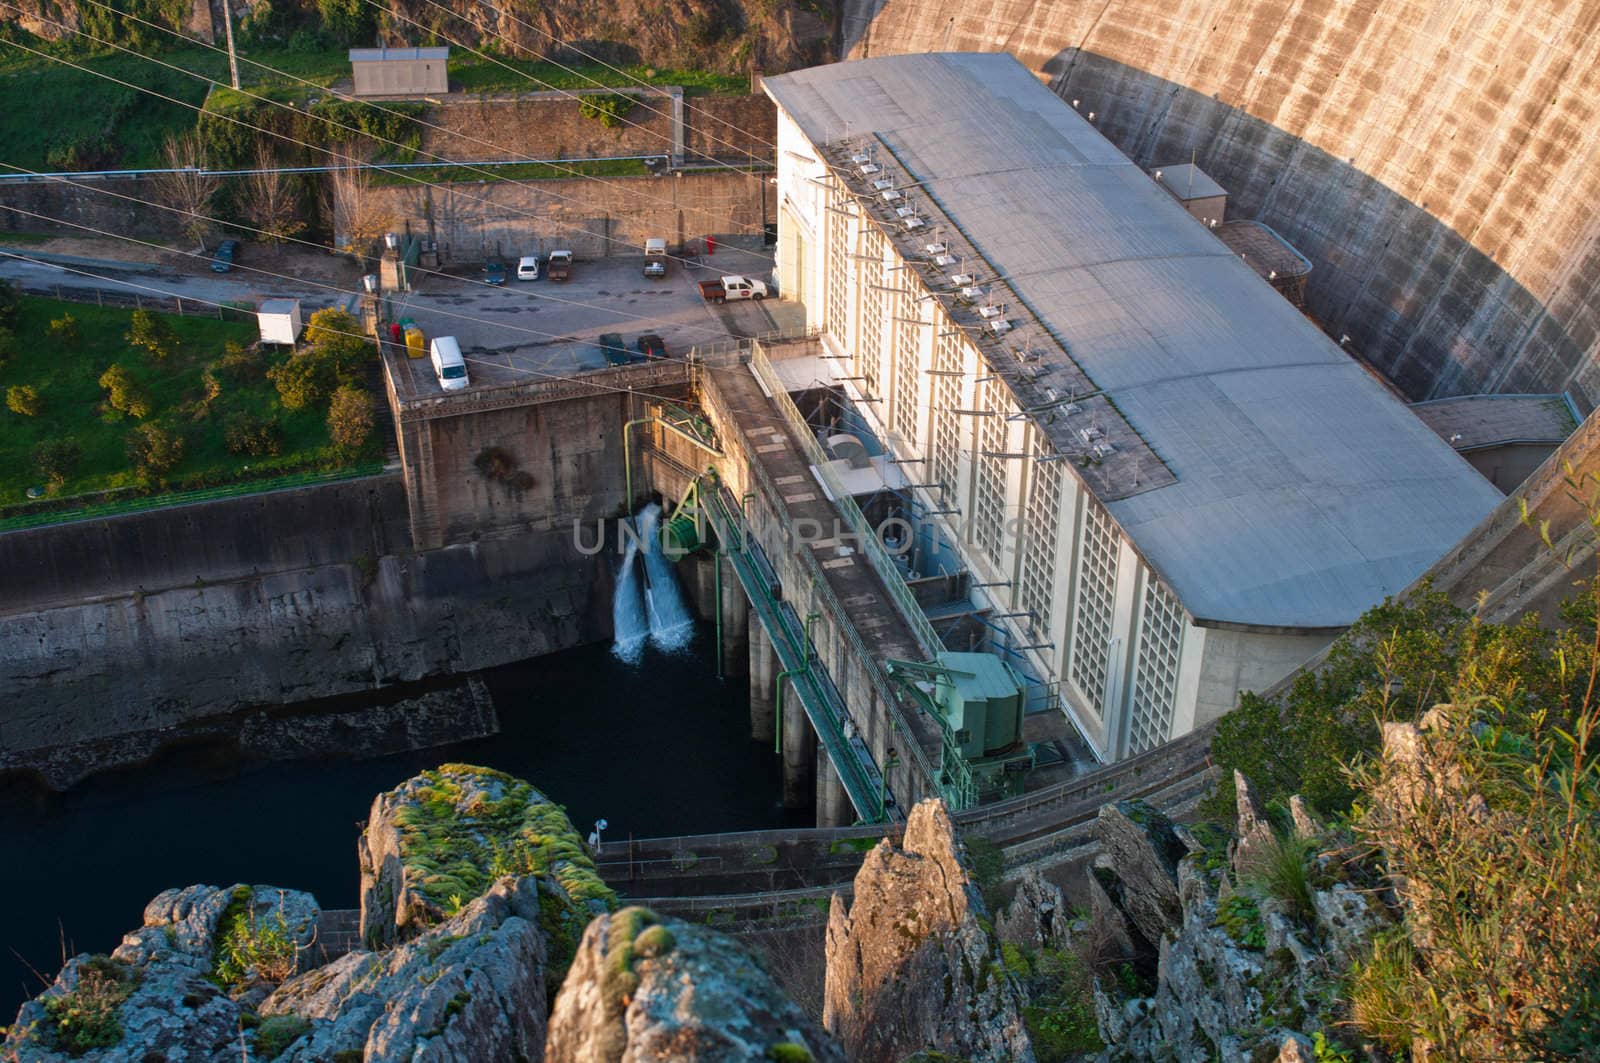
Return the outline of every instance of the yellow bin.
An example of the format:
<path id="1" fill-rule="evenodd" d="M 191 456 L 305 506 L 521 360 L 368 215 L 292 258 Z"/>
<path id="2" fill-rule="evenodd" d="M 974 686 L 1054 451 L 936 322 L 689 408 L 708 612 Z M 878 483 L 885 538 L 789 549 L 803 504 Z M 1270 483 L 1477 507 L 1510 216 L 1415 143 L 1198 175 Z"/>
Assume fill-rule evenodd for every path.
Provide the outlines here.
<path id="1" fill-rule="evenodd" d="M 426 352 L 425 338 L 421 328 L 412 327 L 405 330 L 405 339 L 408 356 L 412 358 L 421 358 L 425 356 Z"/>

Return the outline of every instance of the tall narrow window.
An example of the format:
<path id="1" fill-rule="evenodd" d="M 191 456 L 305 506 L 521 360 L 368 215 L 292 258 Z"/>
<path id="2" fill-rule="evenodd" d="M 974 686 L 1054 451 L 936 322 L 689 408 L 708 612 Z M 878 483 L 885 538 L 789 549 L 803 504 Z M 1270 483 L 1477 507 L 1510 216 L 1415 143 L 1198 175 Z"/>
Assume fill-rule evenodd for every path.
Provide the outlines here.
<path id="1" fill-rule="evenodd" d="M 853 271 L 853 263 L 849 256 L 849 213 L 854 209 L 848 206 L 846 197 L 840 192 L 833 195 L 825 213 L 828 244 L 828 274 L 825 319 L 827 329 L 841 345 L 848 343 L 848 312 Z"/>
<path id="2" fill-rule="evenodd" d="M 912 322 L 919 317 L 918 306 L 912 289 L 908 286 L 902 288 L 895 302 L 897 306 L 895 327 L 896 343 L 893 368 L 894 385 L 893 406 L 893 431 L 906 442 L 914 445 L 917 437 L 916 429 L 919 393 L 918 382 L 920 368 L 918 354 L 920 325 Z"/>
<path id="3" fill-rule="evenodd" d="M 883 358 L 883 328 L 885 313 L 883 269 L 884 239 L 875 228 L 867 227 L 862 241 L 863 253 L 859 269 L 860 311 L 857 334 L 856 363 L 859 374 L 864 377 L 863 390 L 868 395 L 879 396 L 880 369 Z"/>
<path id="4" fill-rule="evenodd" d="M 1152 575 L 1147 579 L 1142 604 L 1136 673 L 1133 687 L 1128 752 L 1133 755 L 1169 740 L 1177 691 L 1180 656 L 1185 622 L 1183 612 L 1176 598 Z"/>
<path id="5" fill-rule="evenodd" d="M 1003 456 L 1007 423 L 1004 416 L 1008 409 L 1002 384 L 992 380 L 980 386 L 979 393 L 981 398 L 976 436 L 977 446 L 974 461 L 975 486 L 974 539 L 978 547 L 998 564 L 1001 559 L 1004 528 L 1006 471 Z"/>
<path id="6" fill-rule="evenodd" d="M 1019 603 L 1041 629 L 1048 630 L 1054 603 L 1053 586 L 1062 495 L 1062 472 L 1059 461 L 1038 461 L 1054 452 L 1041 432 L 1035 434 L 1031 479 L 1025 509 L 1026 519 L 1023 531 L 1024 544 L 1019 593 Z"/>
<path id="7" fill-rule="evenodd" d="M 941 484 L 943 498 L 948 501 L 958 484 L 959 435 L 955 411 L 960 401 L 959 381 L 960 353 L 956 337 L 946 336 L 939 339 L 936 346 L 931 427 L 930 460 L 932 480 Z"/>
<path id="8" fill-rule="evenodd" d="M 1091 700 L 1095 711 L 1103 713 L 1115 601 L 1121 536 L 1108 514 L 1098 503 L 1088 499 L 1086 504 L 1077 585 L 1077 597 L 1069 674 L 1081 692 Z"/>

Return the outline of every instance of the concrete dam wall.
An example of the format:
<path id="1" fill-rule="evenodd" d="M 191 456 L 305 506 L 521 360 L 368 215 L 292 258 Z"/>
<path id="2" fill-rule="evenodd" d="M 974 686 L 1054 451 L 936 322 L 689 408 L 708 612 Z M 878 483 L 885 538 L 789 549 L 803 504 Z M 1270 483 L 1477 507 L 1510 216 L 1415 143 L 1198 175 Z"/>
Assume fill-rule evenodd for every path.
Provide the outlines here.
<path id="1" fill-rule="evenodd" d="M 0 608 L 0 769 L 33 769 L 63 784 L 93 770 L 146 756 L 167 744 L 203 732 L 221 717 L 262 706 L 282 706 L 474 671 L 602 639 L 609 635 L 612 559 L 606 552 L 586 557 L 574 548 L 571 527 L 504 528 L 471 541 L 414 552 L 400 477 L 385 476 L 0 535 L 0 571 L 7 572 Z"/>
<path id="2" fill-rule="evenodd" d="M 1414 0 L 1405 4 L 1342 0 L 1204 0 L 1175 4 L 1144 0 L 1008 0 L 976 6 L 952 0 L 843 0 L 842 49 L 850 58 L 926 50 L 1010 50 L 1096 123 L 1113 142 L 1146 168 L 1194 160 L 1230 191 L 1229 216 L 1260 219 L 1278 230 L 1313 261 L 1307 309 L 1416 399 L 1480 392 L 1574 391 L 1586 411 L 1600 401 L 1600 211 L 1600 138 L 1593 135 L 1600 89 L 1600 0 Z"/>

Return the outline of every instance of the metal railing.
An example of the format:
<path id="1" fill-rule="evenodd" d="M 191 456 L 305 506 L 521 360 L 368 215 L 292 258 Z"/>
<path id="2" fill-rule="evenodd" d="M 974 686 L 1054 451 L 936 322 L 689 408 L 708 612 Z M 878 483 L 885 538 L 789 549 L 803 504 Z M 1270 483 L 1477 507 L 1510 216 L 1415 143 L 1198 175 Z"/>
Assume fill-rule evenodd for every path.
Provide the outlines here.
<path id="1" fill-rule="evenodd" d="M 867 558 L 928 660 L 934 659 L 944 648 L 942 642 L 906 584 L 902 575 L 848 490 L 832 470 L 829 456 L 824 452 L 813 431 L 798 410 L 759 341 L 752 341 L 750 363 L 772 397 L 773 403 L 783 415 L 856 540 L 855 545 Z"/>
<path id="2" fill-rule="evenodd" d="M 941 789 L 939 772 L 927 756 L 903 710 L 900 696 L 890 683 L 877 657 L 868 648 L 850 618 L 850 614 L 835 595 L 820 564 L 811 550 L 802 549 L 796 553 L 810 578 L 811 591 L 825 609 L 838 619 L 837 626 L 868 679 L 869 684 L 890 715 L 891 728 L 906 736 L 905 745 L 913 763 L 935 789 Z M 750 461 L 747 465 L 761 492 L 771 499 L 779 499 L 783 496 L 759 461 Z M 786 541 L 799 544 L 799 531 L 781 510 L 775 508 Z M 736 364 L 740 358 L 723 364 Z M 817 332 L 813 328 L 809 333 L 813 337 Z"/>
<path id="3" fill-rule="evenodd" d="M 167 507 L 192 504 L 353 479 L 380 474 L 384 471 L 383 461 L 373 461 L 330 472 L 312 471 L 235 482 L 191 490 L 113 498 L 92 495 L 85 498 L 104 498 L 98 502 L 88 502 L 77 508 L 55 508 L 0 517 L 0 532 L 124 515 Z"/>

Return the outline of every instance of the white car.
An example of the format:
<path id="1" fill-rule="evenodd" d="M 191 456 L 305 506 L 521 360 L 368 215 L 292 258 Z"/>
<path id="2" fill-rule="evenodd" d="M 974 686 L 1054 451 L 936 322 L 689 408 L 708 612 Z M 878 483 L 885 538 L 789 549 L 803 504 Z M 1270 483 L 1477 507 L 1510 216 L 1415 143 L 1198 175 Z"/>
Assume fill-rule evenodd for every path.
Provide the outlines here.
<path id="1" fill-rule="evenodd" d="M 531 281 L 537 281 L 540 277 L 540 259 L 536 256 L 522 256 L 518 264 L 516 274 L 518 280 Z"/>

